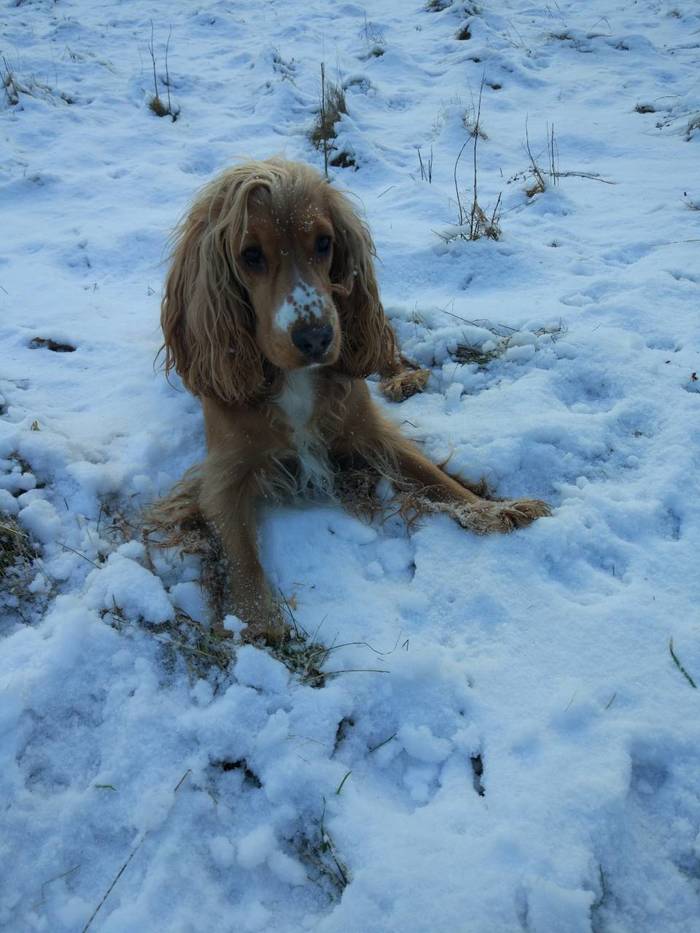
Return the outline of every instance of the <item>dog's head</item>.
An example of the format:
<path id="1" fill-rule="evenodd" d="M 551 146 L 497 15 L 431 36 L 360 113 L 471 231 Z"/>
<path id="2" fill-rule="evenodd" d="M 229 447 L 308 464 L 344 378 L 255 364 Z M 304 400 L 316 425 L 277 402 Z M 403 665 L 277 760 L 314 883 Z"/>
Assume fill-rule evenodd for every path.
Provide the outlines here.
<path id="1" fill-rule="evenodd" d="M 315 170 L 302 164 L 274 159 L 243 164 L 226 171 L 203 189 L 176 233 L 175 246 L 165 288 L 161 318 L 166 350 L 166 371 L 176 369 L 191 392 L 242 404 L 263 395 L 276 373 L 315 365 L 330 366 L 356 378 L 390 369 L 395 357 L 394 337 L 380 303 L 373 265 L 374 250 L 370 234 L 346 197 L 330 186 Z"/>

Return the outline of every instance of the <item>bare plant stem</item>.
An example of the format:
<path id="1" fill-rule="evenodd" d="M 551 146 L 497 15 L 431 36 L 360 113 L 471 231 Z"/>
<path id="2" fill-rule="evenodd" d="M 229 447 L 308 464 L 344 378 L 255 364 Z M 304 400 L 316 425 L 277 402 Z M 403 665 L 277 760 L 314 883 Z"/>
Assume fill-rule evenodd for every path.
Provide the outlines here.
<path id="1" fill-rule="evenodd" d="M 169 48 L 172 32 L 172 26 L 170 26 L 165 51 L 165 70 L 166 78 L 165 83 L 167 92 L 168 110 L 171 115 L 173 114 L 171 103 L 170 84 L 168 60 L 169 52 Z"/>
<path id="2" fill-rule="evenodd" d="M 469 142 L 468 138 L 462 146 L 455 161 L 454 170 L 454 182 L 458 208 L 458 223 L 460 227 L 463 226 L 465 216 L 460 197 L 457 173 L 458 171 L 458 165 L 463 152 Z"/>
<path id="3" fill-rule="evenodd" d="M 475 239 L 477 231 L 476 228 L 478 205 L 478 174 L 477 149 L 480 132 L 480 116 L 485 78 L 482 74 L 478 101 L 474 131 L 473 162 L 473 201 L 470 216 L 470 239 Z"/>
<path id="4" fill-rule="evenodd" d="M 531 166 L 531 171 L 537 183 L 528 191 L 529 195 L 546 191 L 546 183 L 543 175 L 536 161 L 531 149 L 529 137 L 527 117 L 526 120 L 526 147 Z"/>
<path id="5" fill-rule="evenodd" d="M 326 125 L 326 100 L 325 77 L 325 63 L 321 63 L 321 123 L 324 128 Z M 324 131 L 323 142 L 324 170 L 325 177 L 328 178 L 328 141 L 327 136 Z"/>
<path id="6" fill-rule="evenodd" d="M 159 97 L 158 90 L 156 68 L 156 61 L 154 47 L 154 27 L 153 20 L 151 20 L 151 38 L 148 47 L 152 62 L 154 85 L 154 95 L 156 99 Z"/>

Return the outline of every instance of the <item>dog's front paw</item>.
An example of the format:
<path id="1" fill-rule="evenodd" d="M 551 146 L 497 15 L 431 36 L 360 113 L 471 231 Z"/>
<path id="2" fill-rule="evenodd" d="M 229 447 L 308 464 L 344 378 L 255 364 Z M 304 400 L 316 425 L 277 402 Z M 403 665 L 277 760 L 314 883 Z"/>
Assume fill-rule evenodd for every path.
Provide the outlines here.
<path id="1" fill-rule="evenodd" d="M 416 394 L 425 391 L 430 375 L 430 369 L 416 369 L 408 368 L 399 373 L 382 380 L 380 384 L 380 390 L 387 399 L 394 402 L 401 402 Z"/>
<path id="2" fill-rule="evenodd" d="M 504 518 L 511 526 L 504 530 L 508 531 L 527 526 L 538 518 L 551 515 L 551 508 L 547 503 L 541 500 L 533 499 L 521 499 L 519 500 L 507 500 L 499 504 L 503 507 Z"/>
<path id="3" fill-rule="evenodd" d="M 247 624 L 240 634 L 245 642 L 252 643 L 261 641 L 269 645 L 279 645 L 287 641 L 290 635 L 290 629 L 284 619 L 279 605 L 271 599 L 263 605 L 257 606 L 241 615 Z"/>
<path id="4" fill-rule="evenodd" d="M 455 508 L 455 517 L 460 524 L 478 534 L 505 533 L 527 526 L 536 519 L 551 514 L 550 508 L 544 501 L 531 499 L 497 501 L 483 500 L 479 502 L 460 505 Z"/>

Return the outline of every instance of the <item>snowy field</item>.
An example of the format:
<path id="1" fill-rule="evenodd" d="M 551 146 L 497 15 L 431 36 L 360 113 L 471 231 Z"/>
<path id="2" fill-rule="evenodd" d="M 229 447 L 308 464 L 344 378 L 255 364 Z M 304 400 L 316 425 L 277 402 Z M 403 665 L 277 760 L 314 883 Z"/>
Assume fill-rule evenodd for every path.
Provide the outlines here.
<path id="1" fill-rule="evenodd" d="M 695 0 L 484 0 L 469 2 L 238 0 L 162 3 L 139 0 L 3 0 L 0 21 L 3 84 L 0 106 L 0 524 L 19 523 L 36 555 L 0 572 L 0 929 L 13 932 L 314 931 L 321 933 L 692 933 L 700 930 L 700 507 L 697 480 L 700 457 L 700 9 Z M 237 159 L 277 154 L 324 165 L 308 137 L 318 109 L 321 62 L 348 101 L 331 154 L 353 164 L 329 169 L 334 184 L 353 192 L 376 237 L 383 299 L 407 355 L 432 371 L 426 392 L 384 409 L 433 457 L 467 480 L 485 478 L 499 496 L 541 496 L 554 514 L 513 535 L 478 538 L 438 515 L 409 532 L 395 518 L 366 525 L 335 507 L 282 508 L 265 517 L 262 548 L 268 573 L 296 609 L 298 624 L 327 647 L 324 682 L 297 675 L 264 650 L 242 646 L 227 665 L 178 641 L 183 613 L 206 622 L 196 559 L 143 550 L 138 515 L 204 454 L 199 403 L 153 368 L 168 235 L 199 186 Z M 474 131 L 482 82 L 477 158 L 479 202 L 490 217 L 499 197 L 501 239 L 467 240 L 456 235 L 455 158 L 461 199 L 472 203 Z M 166 99 L 165 52 L 175 121 L 152 113 L 151 21 L 160 94 Z"/>

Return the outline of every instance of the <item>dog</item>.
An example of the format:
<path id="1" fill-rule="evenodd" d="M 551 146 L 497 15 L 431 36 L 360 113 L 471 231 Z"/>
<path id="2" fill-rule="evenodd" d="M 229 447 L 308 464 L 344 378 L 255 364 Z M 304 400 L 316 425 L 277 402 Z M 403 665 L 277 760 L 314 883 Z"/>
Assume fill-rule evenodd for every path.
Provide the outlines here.
<path id="1" fill-rule="evenodd" d="M 246 624 L 244 635 L 248 640 L 280 641 L 287 633 L 280 606 L 267 581 L 258 555 L 256 509 L 261 502 L 300 496 L 333 497 L 339 472 L 350 464 L 363 464 L 398 484 L 409 484 L 431 503 L 453 503 L 464 526 L 478 533 L 509 532 L 550 513 L 547 504 L 536 499 L 489 501 L 433 463 L 383 415 L 371 397 L 365 379 L 372 374 L 401 380 L 402 365 L 394 334 L 382 308 L 374 268 L 375 251 L 370 232 L 347 198 L 308 165 L 275 158 L 249 162 L 227 169 L 202 189 L 176 232 L 161 310 L 166 374 L 175 369 L 187 389 L 202 400 L 208 453 L 196 485 L 199 511 L 219 533 L 230 571 L 231 610 Z"/>

